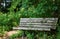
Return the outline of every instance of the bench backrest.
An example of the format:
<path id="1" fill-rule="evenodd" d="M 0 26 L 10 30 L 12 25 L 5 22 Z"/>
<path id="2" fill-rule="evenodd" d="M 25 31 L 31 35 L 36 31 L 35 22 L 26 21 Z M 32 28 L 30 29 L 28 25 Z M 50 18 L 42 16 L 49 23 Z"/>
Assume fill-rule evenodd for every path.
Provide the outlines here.
<path id="1" fill-rule="evenodd" d="M 37 30 L 44 31 L 42 30 L 46 31 L 50 31 L 52 29 L 56 29 L 56 26 L 58 18 L 21 18 L 20 21 L 19 27 L 14 27 L 14 29 L 18 29 L 25 30 Z"/>

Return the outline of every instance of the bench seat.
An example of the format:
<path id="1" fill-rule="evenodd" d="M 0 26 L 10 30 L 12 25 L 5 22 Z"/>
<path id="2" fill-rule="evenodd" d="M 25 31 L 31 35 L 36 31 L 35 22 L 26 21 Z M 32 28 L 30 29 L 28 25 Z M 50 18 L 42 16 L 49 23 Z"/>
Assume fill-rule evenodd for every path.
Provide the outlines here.
<path id="1" fill-rule="evenodd" d="M 13 27 L 13 29 L 22 30 L 35 30 L 46 31 L 50 31 L 52 29 L 56 29 L 57 23 L 58 18 L 20 18 L 20 22 L 18 27 Z"/>

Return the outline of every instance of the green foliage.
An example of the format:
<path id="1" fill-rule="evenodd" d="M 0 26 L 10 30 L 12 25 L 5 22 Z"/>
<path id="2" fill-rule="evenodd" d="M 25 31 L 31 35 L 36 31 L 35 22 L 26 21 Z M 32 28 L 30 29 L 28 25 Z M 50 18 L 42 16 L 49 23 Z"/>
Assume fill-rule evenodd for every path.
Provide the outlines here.
<path id="1" fill-rule="evenodd" d="M 52 14 L 57 9 L 57 6 L 55 6 L 55 4 L 53 4 L 53 1 L 51 0 L 48 1 L 48 0 L 41 0 L 39 1 L 39 0 L 33 0 L 32 2 L 31 0 L 25 0 L 25 1 L 24 0 L 20 0 L 18 1 L 18 0 L 12 0 L 11 7 L 7 9 L 10 11 L 4 14 L 2 14 L 3 12 L 0 12 L 0 25 L 5 25 L 5 26 L 17 26 L 20 18 L 20 17 L 23 17 L 24 18 L 25 17 L 26 18 L 26 17 L 32 17 L 33 18 L 33 17 L 36 18 L 36 17 L 39 17 L 40 18 L 40 17 L 52 17 L 53 15 Z M 19 3 L 21 3 L 22 6 L 19 8 L 17 6 L 19 6 Z M 38 3 L 35 3 L 35 2 L 38 2 Z M 16 12 L 14 11 L 16 9 Z M 35 5 L 36 4 L 36 6 Z M 35 3 L 35 4 L 34 3 Z M 19 10 L 18 9 L 19 9 Z"/>
<path id="2" fill-rule="evenodd" d="M 29 34 L 31 33 L 27 34 L 28 39 L 34 39 L 34 38 L 33 34 Z"/>
<path id="3" fill-rule="evenodd" d="M 57 32 L 58 30 L 57 35 L 57 39 L 60 39 L 60 26 L 58 26 L 58 28 Z"/>
<path id="4" fill-rule="evenodd" d="M 60 1 L 58 0 L 57 0 L 53 2 L 53 0 L 12 0 L 11 6 L 12 7 L 8 8 L 8 12 L 5 13 L 0 11 L 0 29 L 0 33 L 2 33 L 1 31 L 5 32 L 3 31 L 8 31 L 12 29 L 13 26 L 18 26 L 19 24 L 20 17 L 21 18 L 35 18 L 48 17 L 54 17 L 53 14 L 54 16 L 57 12 L 55 14 L 55 11 L 59 9 L 60 10 L 60 6 L 56 6 L 60 4 Z M 28 33 L 27 36 L 28 37 L 30 38 L 28 39 L 33 39 L 34 35 L 34 33 L 30 34 L 32 33 L 25 32 Z M 37 33 L 40 34 L 35 36 L 41 36 L 42 38 L 43 34 L 44 33 Z M 14 36 L 13 34 L 13 38 L 17 36 L 17 34 Z M 55 2 L 56 2 L 56 3 L 55 4 Z M 58 7 L 59 7 L 59 8 L 58 9 Z M 59 12 L 60 12 L 60 11 L 59 11 Z"/>
<path id="5" fill-rule="evenodd" d="M 14 34 L 9 37 L 9 39 L 13 39 L 21 37 L 23 35 L 23 31 L 19 30 L 20 31 L 16 31 L 19 33 Z"/>
<path id="6" fill-rule="evenodd" d="M 26 33 L 26 37 L 29 39 L 34 39 L 34 32 L 30 33 L 31 32 L 24 32 Z"/>

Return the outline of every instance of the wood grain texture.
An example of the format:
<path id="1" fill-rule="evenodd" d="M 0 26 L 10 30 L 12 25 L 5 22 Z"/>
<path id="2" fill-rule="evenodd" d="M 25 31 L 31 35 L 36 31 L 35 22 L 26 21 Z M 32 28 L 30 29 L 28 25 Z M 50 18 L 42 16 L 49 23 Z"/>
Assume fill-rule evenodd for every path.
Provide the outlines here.
<path id="1" fill-rule="evenodd" d="M 13 29 L 17 29 L 26 30 L 35 30 L 46 31 L 50 31 L 52 29 L 56 29 L 56 26 L 58 18 L 21 18 L 20 21 L 19 27 L 13 27 Z"/>

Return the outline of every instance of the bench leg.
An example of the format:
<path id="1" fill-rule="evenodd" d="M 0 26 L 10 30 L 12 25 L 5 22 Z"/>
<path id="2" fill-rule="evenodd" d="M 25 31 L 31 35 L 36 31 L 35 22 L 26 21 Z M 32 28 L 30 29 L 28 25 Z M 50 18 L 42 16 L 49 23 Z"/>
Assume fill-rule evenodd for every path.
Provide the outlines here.
<path id="1" fill-rule="evenodd" d="M 22 39 L 24 39 L 24 36 L 22 36 Z"/>
<path id="2" fill-rule="evenodd" d="M 24 39 L 24 35 L 25 31 L 24 30 L 22 37 L 22 39 Z"/>

